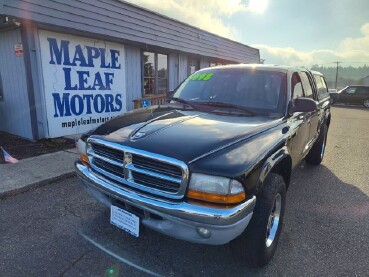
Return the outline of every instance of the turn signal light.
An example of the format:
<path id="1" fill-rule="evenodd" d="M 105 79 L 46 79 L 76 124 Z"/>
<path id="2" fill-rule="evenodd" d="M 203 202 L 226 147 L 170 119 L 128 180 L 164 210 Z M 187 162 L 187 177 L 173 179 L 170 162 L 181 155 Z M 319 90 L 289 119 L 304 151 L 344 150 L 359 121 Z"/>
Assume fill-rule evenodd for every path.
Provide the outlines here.
<path id="1" fill-rule="evenodd" d="M 246 195 L 244 191 L 238 194 L 230 195 L 224 195 L 209 193 L 192 190 L 188 190 L 187 195 L 187 197 L 194 199 L 210 202 L 214 203 L 229 204 L 235 204 L 241 202 L 246 199 Z"/>
<path id="2" fill-rule="evenodd" d="M 82 163 L 83 164 L 87 166 L 89 166 L 89 161 L 87 156 L 80 153 L 79 154 L 80 158 Z"/>

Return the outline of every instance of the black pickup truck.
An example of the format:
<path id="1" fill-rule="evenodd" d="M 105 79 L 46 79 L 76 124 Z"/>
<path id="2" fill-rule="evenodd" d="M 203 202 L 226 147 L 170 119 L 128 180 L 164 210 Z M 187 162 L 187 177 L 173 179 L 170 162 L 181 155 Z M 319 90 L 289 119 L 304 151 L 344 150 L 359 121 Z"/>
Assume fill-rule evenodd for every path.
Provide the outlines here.
<path id="1" fill-rule="evenodd" d="M 303 160 L 308 164 L 319 165 L 322 161 L 331 118 L 329 93 L 324 79 L 320 73 L 292 67 L 257 65 L 232 65 L 203 69 L 191 75 L 171 94 L 167 104 L 135 110 L 115 118 L 82 137 L 77 143 L 81 159 L 75 163 L 76 171 L 86 191 L 110 208 L 110 222 L 137 237 L 142 225 L 172 237 L 192 242 L 217 245 L 229 243 L 236 256 L 254 266 L 262 266 L 269 262 L 275 251 L 281 230 L 285 208 L 286 192 L 290 183 L 291 170 Z"/>

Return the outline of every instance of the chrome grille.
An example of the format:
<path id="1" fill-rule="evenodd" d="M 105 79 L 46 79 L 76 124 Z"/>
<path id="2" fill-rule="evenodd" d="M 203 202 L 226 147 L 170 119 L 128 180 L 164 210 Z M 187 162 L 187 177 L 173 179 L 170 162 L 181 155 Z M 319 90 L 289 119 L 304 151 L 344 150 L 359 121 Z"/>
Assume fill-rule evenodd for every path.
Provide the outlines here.
<path id="1" fill-rule="evenodd" d="M 139 183 L 152 188 L 158 189 L 169 192 L 177 192 L 180 186 L 180 184 L 179 183 L 175 183 L 165 180 L 150 176 L 137 172 L 132 172 L 133 180 L 134 178 L 135 182 Z"/>
<path id="2" fill-rule="evenodd" d="M 183 162 L 167 157 L 127 147 L 114 143 L 107 142 L 99 139 L 88 138 L 88 155 L 91 167 L 93 171 L 111 180 L 117 185 L 124 187 L 132 187 L 148 193 L 176 199 L 182 198 L 186 189 L 189 174 L 187 167 Z"/>
<path id="3" fill-rule="evenodd" d="M 93 160 L 93 164 L 99 168 L 110 173 L 114 175 L 116 175 L 121 178 L 124 178 L 124 171 L 122 167 L 120 166 L 115 165 L 98 158 L 95 157 Z"/>
<path id="4" fill-rule="evenodd" d="M 182 174 L 182 172 L 180 168 L 174 165 L 168 163 L 164 163 L 156 160 L 152 160 L 152 159 L 137 155 L 132 155 L 132 162 L 135 167 L 142 169 L 150 170 L 156 172 L 169 175 L 174 177 L 181 178 Z"/>
<path id="5" fill-rule="evenodd" d="M 123 164 L 124 153 L 123 152 L 100 145 L 96 144 L 93 144 L 91 145 L 93 150 L 96 154 L 106 158 L 111 159 L 117 162 L 119 162 Z"/>

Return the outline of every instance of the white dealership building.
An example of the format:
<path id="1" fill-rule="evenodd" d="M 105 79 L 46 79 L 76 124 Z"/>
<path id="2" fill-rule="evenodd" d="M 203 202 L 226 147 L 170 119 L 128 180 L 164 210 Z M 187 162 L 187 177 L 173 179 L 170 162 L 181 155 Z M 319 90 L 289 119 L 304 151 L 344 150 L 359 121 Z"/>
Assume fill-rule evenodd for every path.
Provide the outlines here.
<path id="1" fill-rule="evenodd" d="M 260 63 L 259 50 L 219 36 L 125 2 L 116 0 L 0 0 L 0 130 L 29 139 L 49 138 L 82 133 L 108 120 L 133 108 L 133 100 L 150 95 L 161 94 L 173 89 L 191 73 L 198 69 L 219 64 L 240 63 Z"/>

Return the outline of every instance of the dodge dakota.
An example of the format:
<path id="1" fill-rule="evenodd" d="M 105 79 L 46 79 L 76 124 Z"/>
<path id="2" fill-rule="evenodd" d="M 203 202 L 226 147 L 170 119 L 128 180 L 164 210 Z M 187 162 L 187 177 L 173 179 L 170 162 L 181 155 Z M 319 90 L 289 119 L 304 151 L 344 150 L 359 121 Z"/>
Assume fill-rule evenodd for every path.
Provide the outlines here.
<path id="1" fill-rule="evenodd" d="M 174 92 L 168 93 L 168 102 L 163 105 L 137 109 L 110 120 L 89 133 L 83 135 L 78 142 L 80 158 L 75 164 L 76 171 L 88 193 L 109 207 L 111 223 L 137 237 L 143 225 L 151 229 L 176 238 L 197 243 L 219 245 L 229 243 L 231 248 L 240 259 L 255 267 L 262 266 L 269 262 L 275 252 L 282 226 L 286 200 L 286 192 L 290 184 L 291 171 L 302 162 L 316 166 L 322 162 L 331 118 L 329 93 L 322 74 L 304 69 L 284 66 L 252 65 L 229 65 L 202 69 L 188 77 Z"/>

